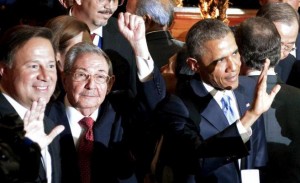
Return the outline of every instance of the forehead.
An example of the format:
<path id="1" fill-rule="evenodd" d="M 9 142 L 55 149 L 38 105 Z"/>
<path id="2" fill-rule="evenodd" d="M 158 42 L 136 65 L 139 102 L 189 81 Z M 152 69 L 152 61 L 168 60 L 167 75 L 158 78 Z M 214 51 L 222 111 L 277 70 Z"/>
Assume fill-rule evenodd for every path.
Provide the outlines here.
<path id="1" fill-rule="evenodd" d="M 287 41 L 294 42 L 296 40 L 298 33 L 299 26 L 297 22 L 291 22 L 289 26 L 287 23 L 281 22 L 274 22 L 275 25 L 281 37 L 282 41 Z"/>
<path id="2" fill-rule="evenodd" d="M 73 67 L 73 69 L 82 69 L 90 71 L 104 71 L 108 72 L 108 66 L 107 62 L 104 57 L 105 56 L 94 53 L 83 53 L 78 56 L 74 62 Z"/>
<path id="3" fill-rule="evenodd" d="M 232 33 L 228 33 L 227 35 L 222 38 L 218 39 L 210 40 L 204 43 L 203 48 L 204 46 L 204 55 L 201 57 L 208 59 L 212 61 L 225 57 L 231 54 L 237 49 L 237 46 L 235 41 L 234 36 Z"/>
<path id="4" fill-rule="evenodd" d="M 44 59 L 45 56 L 50 57 L 51 60 L 54 60 L 54 50 L 52 45 L 50 41 L 47 39 L 39 37 L 34 37 L 36 38 L 32 38 L 27 41 L 18 49 L 17 50 L 14 58 L 18 58 L 18 56 L 20 56 L 22 60 L 31 60 L 31 58 L 34 59 L 35 57 Z"/>

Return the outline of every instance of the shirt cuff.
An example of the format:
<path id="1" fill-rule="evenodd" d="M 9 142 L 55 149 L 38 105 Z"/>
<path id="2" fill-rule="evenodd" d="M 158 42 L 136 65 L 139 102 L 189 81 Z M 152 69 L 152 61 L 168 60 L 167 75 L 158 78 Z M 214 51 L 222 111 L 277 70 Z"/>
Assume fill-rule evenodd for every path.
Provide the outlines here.
<path id="1" fill-rule="evenodd" d="M 141 82 L 145 82 L 151 80 L 153 78 L 154 62 L 151 56 L 150 56 L 146 59 L 139 56 L 136 56 L 136 58 L 137 64 L 136 62 L 137 68 L 137 72 L 139 79 Z"/>
<path id="2" fill-rule="evenodd" d="M 245 144 L 250 138 L 252 134 L 252 130 L 251 128 L 247 129 L 243 126 L 240 120 L 239 120 L 236 122 L 237 128 L 242 139 Z"/>

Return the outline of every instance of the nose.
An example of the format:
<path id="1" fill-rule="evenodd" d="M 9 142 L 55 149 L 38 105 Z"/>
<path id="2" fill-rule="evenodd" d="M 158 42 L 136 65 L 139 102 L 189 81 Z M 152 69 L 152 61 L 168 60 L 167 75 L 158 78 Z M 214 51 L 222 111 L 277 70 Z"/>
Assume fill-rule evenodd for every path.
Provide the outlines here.
<path id="1" fill-rule="evenodd" d="M 104 7 L 108 9 L 109 9 L 113 6 L 117 6 L 118 4 L 118 0 L 104 0 Z"/>
<path id="2" fill-rule="evenodd" d="M 50 75 L 47 70 L 48 69 L 43 68 L 45 67 L 40 67 L 38 77 L 39 80 L 45 81 L 49 81 L 50 79 Z"/>
<path id="3" fill-rule="evenodd" d="M 237 62 L 236 60 L 231 57 L 230 56 L 227 60 L 227 69 L 229 69 L 231 71 L 236 71 L 238 67 Z"/>
<path id="4" fill-rule="evenodd" d="M 95 81 L 94 77 L 90 75 L 89 74 L 89 78 L 86 80 L 87 82 L 85 86 L 88 90 L 89 89 L 95 88 L 97 83 Z"/>

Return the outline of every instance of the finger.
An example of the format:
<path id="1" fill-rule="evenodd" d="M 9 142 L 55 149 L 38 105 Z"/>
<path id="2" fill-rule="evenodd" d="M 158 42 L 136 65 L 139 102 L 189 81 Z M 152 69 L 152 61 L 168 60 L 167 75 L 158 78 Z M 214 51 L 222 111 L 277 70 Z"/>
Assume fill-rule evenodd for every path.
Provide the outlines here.
<path id="1" fill-rule="evenodd" d="M 267 72 L 270 64 L 270 60 L 267 58 L 264 64 L 264 66 L 259 77 L 258 82 L 259 83 L 265 82 L 266 81 L 262 81 L 268 79 L 264 76 L 267 76 Z"/>
<path id="2" fill-rule="evenodd" d="M 43 123 L 44 116 L 46 105 L 46 100 L 42 98 L 41 97 L 38 101 L 37 105 L 36 116 L 37 118 L 36 119 L 42 123 Z"/>
<path id="3" fill-rule="evenodd" d="M 120 12 L 118 18 L 118 25 L 120 30 L 122 30 L 124 26 L 124 13 Z"/>
<path id="4" fill-rule="evenodd" d="M 269 95 L 272 100 L 274 100 L 275 97 L 280 90 L 281 88 L 282 87 L 278 84 L 274 86 L 270 94 Z"/>
<path id="5" fill-rule="evenodd" d="M 45 145 L 48 145 L 52 142 L 54 138 L 60 134 L 65 128 L 63 125 L 59 125 L 55 127 L 50 133 L 50 134 L 47 135 L 47 144 Z"/>

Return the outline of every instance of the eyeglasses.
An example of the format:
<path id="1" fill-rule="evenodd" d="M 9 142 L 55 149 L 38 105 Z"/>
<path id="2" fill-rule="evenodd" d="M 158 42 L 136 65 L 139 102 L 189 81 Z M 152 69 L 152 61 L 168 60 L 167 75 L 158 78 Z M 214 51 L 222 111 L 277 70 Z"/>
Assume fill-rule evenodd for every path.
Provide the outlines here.
<path id="1" fill-rule="evenodd" d="M 109 82 L 109 81 L 111 77 L 107 75 L 103 74 L 97 74 L 93 75 L 83 72 L 78 71 L 73 73 L 73 81 L 75 81 L 79 82 L 86 81 L 92 77 L 96 83 L 101 84 L 103 84 Z"/>
<path id="2" fill-rule="evenodd" d="M 291 52 L 295 50 L 296 48 L 295 47 L 295 43 L 287 43 L 281 42 L 281 49 L 282 51 Z"/>

